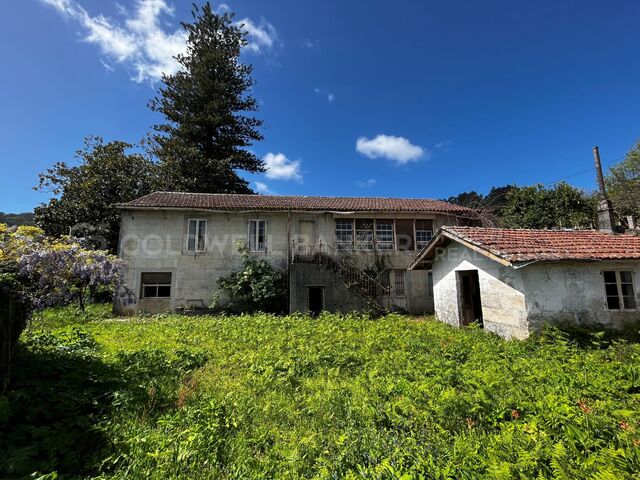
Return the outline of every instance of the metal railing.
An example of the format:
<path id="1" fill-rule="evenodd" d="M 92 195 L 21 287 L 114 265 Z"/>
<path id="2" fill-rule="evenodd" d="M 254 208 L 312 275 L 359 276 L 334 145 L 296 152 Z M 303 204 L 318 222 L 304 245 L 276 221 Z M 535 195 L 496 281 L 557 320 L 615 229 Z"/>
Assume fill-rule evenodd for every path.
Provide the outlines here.
<path id="1" fill-rule="evenodd" d="M 389 287 L 384 285 L 366 272 L 351 259 L 351 252 L 339 249 L 326 244 L 309 244 L 293 243 L 291 262 L 308 264 L 321 265 L 326 267 L 340 277 L 347 288 L 354 289 L 360 293 L 378 309 L 384 310 L 382 297 L 389 294 Z"/>

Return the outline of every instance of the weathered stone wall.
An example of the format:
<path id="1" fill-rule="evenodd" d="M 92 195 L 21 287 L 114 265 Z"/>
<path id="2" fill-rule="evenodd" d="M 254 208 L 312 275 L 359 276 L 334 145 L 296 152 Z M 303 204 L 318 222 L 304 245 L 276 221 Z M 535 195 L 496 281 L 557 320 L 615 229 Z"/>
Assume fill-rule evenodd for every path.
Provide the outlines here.
<path id="1" fill-rule="evenodd" d="M 570 323 L 578 325 L 623 329 L 633 323 L 640 323 L 640 310 L 607 310 L 605 292 L 602 270 L 629 270 L 633 272 L 636 301 L 636 306 L 640 306 L 640 262 L 613 262 L 580 262 L 547 264 L 543 263 L 532 264 L 522 269 L 522 277 L 527 294 L 527 307 L 529 323 L 532 329 L 539 329 L 545 323 Z"/>
<path id="2" fill-rule="evenodd" d="M 311 243 L 334 244 L 335 218 L 415 218 L 433 219 L 435 229 L 444 224 L 455 223 L 456 218 L 443 215 L 394 215 L 314 213 L 294 212 L 216 212 L 172 211 L 153 210 L 149 211 L 123 211 L 121 224 L 119 254 L 128 264 L 128 284 L 139 299 L 141 288 L 141 272 L 172 272 L 171 299 L 142 299 L 128 306 L 116 306 L 122 313 L 132 313 L 140 310 L 152 312 L 169 311 L 181 306 L 192 305 L 210 305 L 218 290 L 217 279 L 239 269 L 243 263 L 235 245 L 239 241 L 247 243 L 249 219 L 266 220 L 267 252 L 252 254 L 266 259 L 277 268 L 286 269 L 290 245 L 288 238 L 297 242 L 304 239 L 298 238 L 299 221 L 310 220 L 315 221 L 315 233 Z M 406 272 L 406 296 L 394 302 L 413 313 L 433 312 L 433 303 L 427 292 L 426 272 Z M 376 255 L 384 255 L 387 268 L 404 270 L 415 255 L 415 250 L 379 253 L 373 252 L 355 252 L 355 260 L 362 266 L 373 265 Z M 190 218 L 207 219 L 207 248 L 205 252 L 195 253 L 186 251 L 187 226 Z M 336 278 L 330 282 L 336 284 Z M 303 293 L 307 295 L 306 287 Z"/>
<path id="3" fill-rule="evenodd" d="M 457 271 L 477 270 L 479 279 L 484 328 L 506 338 L 524 338 L 528 337 L 527 313 L 524 295 L 524 288 L 518 271 L 502 265 L 466 247 L 452 242 L 445 249 L 433 266 L 435 313 L 440 320 L 455 326 L 461 326 L 460 303 L 460 289 Z"/>
<path id="4" fill-rule="evenodd" d="M 308 264 L 291 264 L 290 269 L 290 311 L 307 312 L 309 303 L 308 292 L 308 287 L 323 287 L 324 310 L 335 312 L 348 312 L 366 308 L 367 303 L 365 299 L 355 291 L 347 288 L 339 277 L 323 266 Z"/>

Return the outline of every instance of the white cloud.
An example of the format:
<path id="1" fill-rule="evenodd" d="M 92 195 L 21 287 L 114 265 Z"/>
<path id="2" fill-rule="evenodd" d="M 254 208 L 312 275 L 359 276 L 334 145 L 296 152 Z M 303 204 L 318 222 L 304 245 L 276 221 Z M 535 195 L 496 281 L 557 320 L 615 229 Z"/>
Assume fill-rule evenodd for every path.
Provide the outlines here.
<path id="1" fill-rule="evenodd" d="M 161 79 L 163 74 L 175 74 L 181 67 L 174 57 L 185 50 L 187 35 L 181 27 L 171 32 L 166 32 L 161 26 L 163 16 L 173 17 L 174 11 L 165 0 L 136 0 L 132 12 L 128 12 L 124 7 L 117 5 L 116 10 L 125 18 L 121 21 L 117 21 L 100 14 L 92 16 L 76 0 L 40 0 L 41 2 L 54 8 L 61 14 L 76 21 L 82 27 L 82 39 L 98 46 L 102 54 L 111 60 L 129 67 L 136 71 L 132 78 L 138 82 L 149 81 L 153 82 Z M 257 53 L 272 48 L 277 37 L 276 29 L 263 19 L 258 27 L 249 18 L 236 23 L 247 31 L 248 43 L 246 50 Z"/>
<path id="2" fill-rule="evenodd" d="M 319 87 L 315 87 L 314 90 L 315 93 L 322 96 L 326 96 L 326 98 L 329 103 L 333 103 L 335 100 L 335 96 L 333 93 L 327 92 Z"/>
<path id="3" fill-rule="evenodd" d="M 266 177 L 271 179 L 284 180 L 291 180 L 302 181 L 301 168 L 301 162 L 298 160 L 293 161 L 288 159 L 283 153 L 268 153 L 263 157 L 266 167 Z"/>
<path id="4" fill-rule="evenodd" d="M 111 66 L 111 65 L 104 61 L 105 60 L 100 59 L 100 61 L 104 68 L 109 72 L 111 72 L 115 71 L 115 68 Z"/>
<path id="5" fill-rule="evenodd" d="M 275 193 L 271 191 L 267 184 L 262 182 L 257 181 L 253 184 L 255 184 L 255 188 L 258 193 L 267 194 L 271 194 Z"/>
<path id="6" fill-rule="evenodd" d="M 385 158 L 394 161 L 398 164 L 402 165 L 412 161 L 416 161 L 426 153 L 422 147 L 412 144 L 407 138 L 381 134 L 372 139 L 364 137 L 358 138 L 356 144 L 356 150 L 360 153 L 370 158 Z"/>
<path id="7" fill-rule="evenodd" d="M 247 34 L 248 45 L 245 47 L 249 50 L 255 53 L 260 53 L 264 50 L 272 49 L 277 39 L 277 32 L 274 26 L 262 18 L 259 26 L 247 17 L 237 22 L 237 23 Z"/>
<path id="8" fill-rule="evenodd" d="M 319 41 L 317 40 L 305 39 L 303 42 L 303 46 L 308 49 L 312 50 L 318 47 L 319 45 Z"/>
<path id="9" fill-rule="evenodd" d="M 436 148 L 442 150 L 448 150 L 450 146 L 451 146 L 453 142 L 450 140 L 445 140 L 437 143 L 435 145 Z"/>
<path id="10" fill-rule="evenodd" d="M 377 183 L 377 179 L 369 178 L 371 179 L 363 180 L 358 180 L 356 183 L 359 187 L 364 188 L 368 188 L 372 187 Z"/>

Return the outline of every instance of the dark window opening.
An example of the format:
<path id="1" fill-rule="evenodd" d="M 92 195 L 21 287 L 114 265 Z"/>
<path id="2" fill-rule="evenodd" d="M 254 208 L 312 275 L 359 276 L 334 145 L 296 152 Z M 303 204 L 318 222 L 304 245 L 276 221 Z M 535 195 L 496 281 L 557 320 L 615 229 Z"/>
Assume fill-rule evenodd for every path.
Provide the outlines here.
<path id="1" fill-rule="evenodd" d="M 632 275 L 632 271 L 603 271 L 603 276 L 605 291 L 607 309 L 612 310 L 631 310 L 636 309 L 636 303 Z"/>
<path id="2" fill-rule="evenodd" d="M 165 272 L 160 273 L 152 272 L 141 273 L 141 298 L 169 298 L 171 295 L 171 273 Z"/>

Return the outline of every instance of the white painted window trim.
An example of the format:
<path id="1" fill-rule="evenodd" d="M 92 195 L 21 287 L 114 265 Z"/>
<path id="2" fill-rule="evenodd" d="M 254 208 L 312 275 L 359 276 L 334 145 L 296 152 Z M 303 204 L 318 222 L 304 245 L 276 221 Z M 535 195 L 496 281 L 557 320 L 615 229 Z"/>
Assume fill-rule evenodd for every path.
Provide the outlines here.
<path id="1" fill-rule="evenodd" d="M 602 269 L 601 274 L 603 283 L 605 307 L 606 311 L 637 311 L 639 308 L 637 297 L 636 285 L 634 279 L 634 272 L 632 269 L 616 268 L 618 269 L 611 268 L 613 269 Z M 609 308 L 608 304 L 606 288 L 607 284 L 604 279 L 604 272 L 614 272 L 616 279 L 616 284 L 618 300 L 620 308 L 616 309 Z M 632 308 L 625 308 L 624 303 L 624 296 L 622 292 L 621 272 L 630 272 L 632 292 L 633 293 L 632 297 L 636 306 Z"/>
<path id="2" fill-rule="evenodd" d="M 267 253 L 267 221 L 264 219 L 249 219 L 247 225 L 247 245 L 250 252 L 255 253 Z M 262 250 L 258 249 L 259 245 L 258 239 L 259 235 L 259 224 L 260 222 L 264 223 L 264 237 L 263 248 Z M 255 232 L 254 245 L 257 247 L 254 249 L 251 248 L 251 223 L 256 221 L 256 228 Z"/>
<path id="3" fill-rule="evenodd" d="M 203 218 L 189 218 L 187 222 L 187 235 L 185 249 L 187 252 L 200 253 L 206 251 L 208 231 L 208 223 L 207 219 Z M 189 249 L 190 229 L 190 225 L 192 221 L 196 222 L 195 236 L 194 241 L 194 250 Z M 198 249 L 198 236 L 199 226 L 201 222 L 204 222 L 204 238 L 203 242 L 204 244 L 202 249 Z"/>
<path id="4" fill-rule="evenodd" d="M 381 218 L 379 219 L 374 219 L 374 248 L 376 251 L 383 252 L 396 251 L 395 226 L 395 219 L 387 219 Z M 385 223 L 391 223 L 392 227 L 391 229 L 392 241 L 382 241 L 378 239 L 378 221 Z M 389 245 L 393 248 L 379 248 L 379 245 Z"/>
<path id="5" fill-rule="evenodd" d="M 355 234 L 355 222 L 354 218 L 334 218 L 334 236 L 336 245 L 339 250 L 354 250 Z M 340 241 L 338 238 L 337 231 L 338 222 L 345 222 L 349 221 L 351 225 L 351 231 L 350 229 L 351 237 L 351 241 Z"/>

